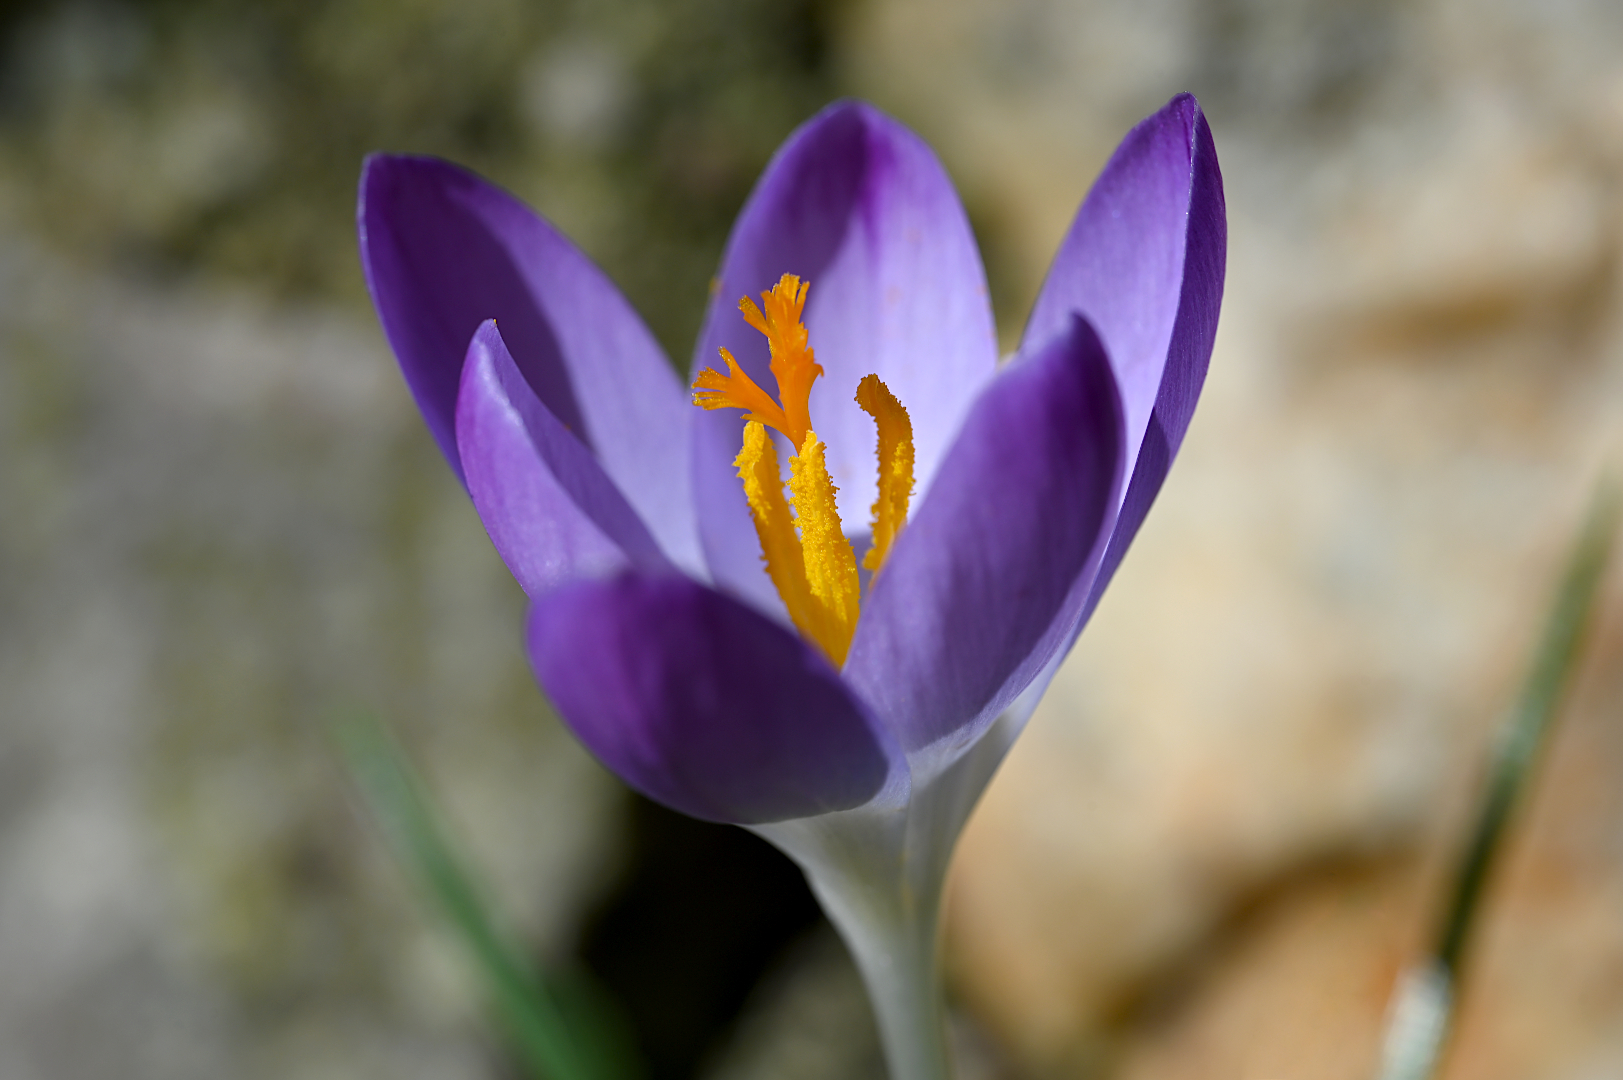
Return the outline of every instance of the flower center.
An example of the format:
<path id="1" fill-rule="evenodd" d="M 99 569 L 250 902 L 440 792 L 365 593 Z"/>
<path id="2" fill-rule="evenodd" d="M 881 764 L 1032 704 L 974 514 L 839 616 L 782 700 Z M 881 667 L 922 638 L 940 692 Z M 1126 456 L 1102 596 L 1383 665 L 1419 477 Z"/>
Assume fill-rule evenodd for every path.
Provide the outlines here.
<path id="1" fill-rule="evenodd" d="M 770 369 L 779 390 L 776 400 L 749 377 L 725 348 L 719 351 L 729 371 L 702 370 L 692 386 L 694 404 L 704 409 L 739 408 L 747 413 L 742 447 L 735 462 L 762 548 L 766 569 L 795 626 L 838 666 L 843 664 L 860 611 L 859 581 L 853 549 L 843 532 L 822 445 L 811 425 L 808 399 L 813 382 L 825 372 L 816 362 L 801 315 L 810 284 L 786 273 L 763 297 L 760 309 L 746 296 L 739 305 L 746 321 L 769 339 Z M 905 522 L 913 483 L 912 425 L 905 409 L 875 373 L 861 379 L 854 400 L 875 420 L 878 431 L 878 496 L 872 507 L 872 544 L 863 565 L 877 574 Z M 789 486 L 794 516 L 785 497 L 775 446 L 764 428 L 771 426 L 784 434 L 792 447 Z"/>

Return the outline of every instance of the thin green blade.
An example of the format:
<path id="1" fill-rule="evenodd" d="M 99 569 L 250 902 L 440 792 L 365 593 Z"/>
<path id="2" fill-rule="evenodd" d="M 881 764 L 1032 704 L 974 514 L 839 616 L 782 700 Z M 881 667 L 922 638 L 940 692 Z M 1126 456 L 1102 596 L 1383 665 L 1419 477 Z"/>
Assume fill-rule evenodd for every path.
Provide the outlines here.
<path id="1" fill-rule="evenodd" d="M 1612 483 L 1603 480 L 1569 558 L 1517 704 L 1495 744 L 1491 770 L 1471 838 L 1456 869 L 1453 888 L 1431 957 L 1408 972 L 1399 986 L 1389 1013 L 1380 1076 L 1383 1080 L 1421 1080 L 1434 1075 L 1449 1035 L 1461 964 L 1497 856 L 1502 847 L 1513 812 L 1534 775 L 1552 733 L 1562 699 L 1581 656 L 1617 531 L 1620 504 Z"/>
<path id="2" fill-rule="evenodd" d="M 578 980 L 541 980 L 510 936 L 500 931 L 472 878 L 440 824 L 440 818 L 400 747 L 379 722 L 368 716 L 341 725 L 337 736 L 351 775 L 395 855 L 432 901 L 474 964 L 495 1017 L 519 1061 L 536 1080 L 632 1080 L 639 1073 L 617 1014 L 594 989 Z"/>

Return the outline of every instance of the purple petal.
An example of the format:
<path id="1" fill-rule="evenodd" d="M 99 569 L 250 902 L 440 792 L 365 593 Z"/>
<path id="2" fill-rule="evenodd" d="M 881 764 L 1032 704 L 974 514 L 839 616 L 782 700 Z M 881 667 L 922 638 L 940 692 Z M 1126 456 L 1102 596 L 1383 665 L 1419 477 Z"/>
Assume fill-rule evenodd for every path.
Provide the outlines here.
<path id="1" fill-rule="evenodd" d="M 976 403 L 924 498 L 872 584 L 844 671 L 848 682 L 893 730 L 909 753 L 945 739 L 957 747 L 970 741 L 1032 679 L 1062 640 L 1086 594 L 1112 524 L 1122 480 L 1122 408 L 1109 361 L 1092 327 L 1078 315 L 1067 332 L 1002 372 Z"/>
<path id="2" fill-rule="evenodd" d="M 493 320 L 480 325 L 467 349 L 456 416 L 457 444 L 471 498 L 494 544 L 519 583 L 532 598 L 580 577 L 608 575 L 630 566 L 656 572 L 673 570 L 648 530 L 592 454 L 537 397 L 514 362 Z"/>
<path id="3" fill-rule="evenodd" d="M 586 444 L 674 559 L 686 565 L 700 566 L 689 491 L 687 394 L 656 342 L 612 282 L 568 240 L 516 198 L 463 169 L 433 158 L 375 155 L 367 160 L 361 180 L 358 222 L 363 269 L 384 330 L 428 426 L 460 478 L 465 472 L 456 450 L 455 406 L 466 345 L 482 321 L 497 318 L 522 372 L 548 411 Z"/>
<path id="4" fill-rule="evenodd" d="M 1103 564 L 1071 635 L 1072 641 L 1109 581 L 1154 500 L 1187 429 L 1203 383 L 1214 340 L 1224 281 L 1226 222 L 1222 182 L 1210 129 L 1194 97 L 1183 93 L 1128 134 L 1085 200 L 1052 266 L 1025 333 L 1026 348 L 1062 329 L 1071 312 L 1083 312 L 1099 329 L 1122 389 L 1130 479 Z"/>
<path id="5" fill-rule="evenodd" d="M 870 106 L 837 102 L 792 134 L 765 172 L 735 225 L 694 359 L 694 371 L 717 364 L 717 349 L 726 346 L 756 381 L 774 390 L 765 338 L 745 323 L 736 306 L 743 295 L 755 299 L 787 272 L 811 282 L 805 316 L 812 347 L 825 372 L 811 394 L 812 423 L 824 443 L 849 534 L 863 531 L 876 484 L 874 424 L 853 401 L 859 380 L 876 372 L 909 410 L 913 422 L 919 490 L 927 484 L 975 395 L 996 368 L 997 346 L 981 263 L 965 213 L 937 158 L 923 140 Z M 695 421 L 695 490 L 706 557 L 716 579 L 774 611 L 780 604 L 762 569 L 759 548 L 731 462 L 741 442 L 741 419 L 731 411 L 704 414 Z"/>
<path id="6" fill-rule="evenodd" d="M 578 582 L 542 598 L 531 608 L 527 645 L 537 677 L 560 713 L 588 749 L 632 787 L 681 812 L 704 819 L 754 825 L 860 806 L 889 787 L 906 786 L 905 766 L 890 740 L 857 703 L 825 660 L 798 637 L 727 596 L 683 577 L 628 574 L 612 580 Z"/>

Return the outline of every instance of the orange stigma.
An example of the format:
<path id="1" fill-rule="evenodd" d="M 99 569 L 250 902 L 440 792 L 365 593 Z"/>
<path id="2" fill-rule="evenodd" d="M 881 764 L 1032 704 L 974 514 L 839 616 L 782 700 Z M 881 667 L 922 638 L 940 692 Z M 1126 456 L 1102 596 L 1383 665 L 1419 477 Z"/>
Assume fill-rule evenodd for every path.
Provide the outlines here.
<path id="1" fill-rule="evenodd" d="M 729 369 L 726 376 L 709 367 L 701 372 L 693 385 L 693 404 L 706 409 L 737 408 L 745 410 L 748 419 L 758 421 L 783 433 L 789 440 L 793 452 L 797 455 L 812 427 L 809 415 L 809 396 L 813 382 L 824 373 L 809 345 L 809 334 L 801 319 L 809 284 L 794 275 L 784 274 L 770 291 L 762 293 L 762 308 L 745 296 L 738 304 L 748 324 L 767 336 L 770 352 L 770 368 L 779 388 L 776 402 L 742 370 L 726 348 L 718 350 Z"/>

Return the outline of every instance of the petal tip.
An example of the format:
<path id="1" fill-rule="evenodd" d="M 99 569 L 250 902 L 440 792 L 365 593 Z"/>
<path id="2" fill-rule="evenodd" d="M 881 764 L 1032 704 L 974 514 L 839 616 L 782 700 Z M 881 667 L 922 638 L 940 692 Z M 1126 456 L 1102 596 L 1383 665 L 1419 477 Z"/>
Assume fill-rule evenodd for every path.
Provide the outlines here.
<path id="1" fill-rule="evenodd" d="M 1201 106 L 1193 93 L 1185 91 L 1174 95 L 1165 107 L 1163 111 L 1174 111 L 1189 121 L 1202 114 Z"/>

